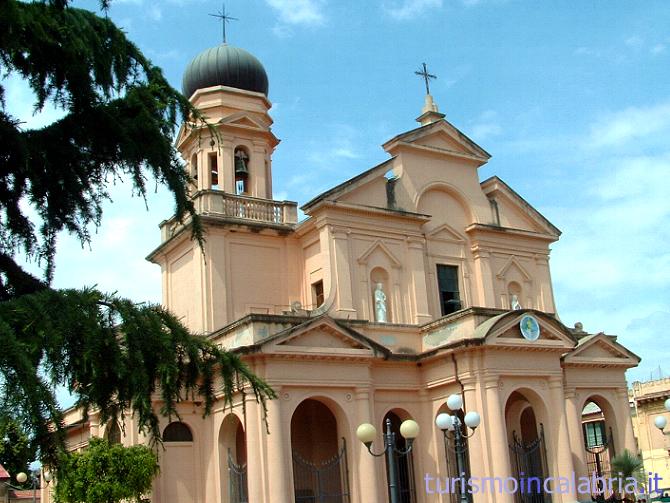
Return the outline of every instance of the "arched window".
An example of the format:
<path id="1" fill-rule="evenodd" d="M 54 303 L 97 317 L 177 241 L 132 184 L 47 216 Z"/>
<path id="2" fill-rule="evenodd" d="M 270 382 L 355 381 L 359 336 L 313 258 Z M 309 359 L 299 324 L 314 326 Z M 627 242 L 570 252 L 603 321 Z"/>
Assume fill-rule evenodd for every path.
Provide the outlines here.
<path id="1" fill-rule="evenodd" d="M 235 182 L 235 191 L 237 195 L 246 194 L 249 192 L 248 182 L 249 174 L 248 163 L 249 165 L 249 155 L 246 149 L 242 147 L 236 147 L 234 154 Z"/>
<path id="2" fill-rule="evenodd" d="M 185 424 L 181 422 L 171 422 L 165 429 L 163 433 L 163 442 L 193 442 L 193 437 L 190 428 Z"/>

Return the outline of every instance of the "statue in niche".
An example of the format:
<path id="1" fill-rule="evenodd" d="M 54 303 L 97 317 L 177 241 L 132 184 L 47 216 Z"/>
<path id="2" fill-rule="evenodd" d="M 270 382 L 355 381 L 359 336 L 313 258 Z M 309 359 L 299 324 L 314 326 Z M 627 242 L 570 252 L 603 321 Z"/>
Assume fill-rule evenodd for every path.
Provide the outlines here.
<path id="1" fill-rule="evenodd" d="M 522 308 L 517 295 L 515 294 L 513 294 L 511 298 L 511 306 L 512 310 L 521 310 Z"/>
<path id="2" fill-rule="evenodd" d="M 377 283 L 376 288 L 374 292 L 375 310 L 375 321 L 381 323 L 387 323 L 387 315 L 386 296 L 383 291 L 383 287 L 382 283 Z"/>

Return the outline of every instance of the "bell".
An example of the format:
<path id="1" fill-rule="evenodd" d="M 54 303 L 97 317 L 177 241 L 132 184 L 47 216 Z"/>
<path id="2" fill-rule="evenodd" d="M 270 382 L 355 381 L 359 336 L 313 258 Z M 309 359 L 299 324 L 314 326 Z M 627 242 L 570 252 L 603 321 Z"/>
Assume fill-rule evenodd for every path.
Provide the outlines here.
<path id="1" fill-rule="evenodd" d="M 239 156 L 235 158 L 235 174 L 238 175 L 248 175 L 249 172 L 247 166 L 246 161 L 243 157 Z"/>

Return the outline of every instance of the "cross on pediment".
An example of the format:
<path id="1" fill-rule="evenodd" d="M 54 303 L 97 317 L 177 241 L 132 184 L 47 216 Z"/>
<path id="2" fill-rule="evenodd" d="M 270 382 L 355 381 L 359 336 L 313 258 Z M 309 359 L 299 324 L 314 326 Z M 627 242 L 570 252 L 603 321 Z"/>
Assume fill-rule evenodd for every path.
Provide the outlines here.
<path id="1" fill-rule="evenodd" d="M 426 94 L 430 95 L 429 84 L 429 80 L 431 79 L 435 79 L 438 77 L 435 75 L 431 74 L 428 72 L 426 62 L 422 63 L 422 70 L 420 71 L 416 71 L 414 72 L 415 74 L 420 76 L 424 79 L 426 88 Z"/>

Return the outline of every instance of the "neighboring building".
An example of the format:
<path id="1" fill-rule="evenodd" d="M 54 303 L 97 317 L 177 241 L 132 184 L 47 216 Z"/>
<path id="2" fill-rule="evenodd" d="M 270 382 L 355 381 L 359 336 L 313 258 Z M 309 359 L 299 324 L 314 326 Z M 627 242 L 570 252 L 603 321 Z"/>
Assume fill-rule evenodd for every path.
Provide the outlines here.
<path id="1" fill-rule="evenodd" d="M 670 397 L 670 378 L 663 378 L 646 382 L 634 382 L 629 391 L 633 429 L 639 449 L 645 464 L 645 471 L 657 474 L 664 480 L 659 485 L 663 488 L 670 488 L 670 439 L 666 437 L 670 432 L 666 430 L 665 434 L 654 425 L 654 419 L 660 415 L 664 415 L 670 422 L 670 413 L 664 408 L 664 401 Z"/>
<path id="2" fill-rule="evenodd" d="M 245 417 L 238 396 L 233 412 L 220 405 L 205 420 L 197 403 L 180 404 L 181 423 L 163 424 L 165 446 L 152 500 L 159 502 L 318 502 L 366 503 L 387 501 L 387 476 L 383 459 L 373 458 L 355 436 L 357 425 L 372 422 L 380 433 L 386 418 L 396 431 L 401 420 L 413 417 L 422 428 L 411 455 L 399 460 L 401 502 L 452 501 L 450 495 L 426 495 L 425 474 L 443 478 L 455 472 L 453 454 L 446 455 L 442 434 L 433 424 L 450 394 L 463 394 L 466 409 L 481 413 L 481 425 L 468 441 L 470 474 L 474 477 L 553 476 L 588 475 L 581 411 L 589 401 L 598 405 L 615 451 L 636 448 L 629 414 L 625 370 L 638 365 L 639 359 L 610 336 L 566 327 L 557 317 L 549 268 L 549 248 L 561 232 L 497 176 L 480 182 L 477 171 L 491 156 L 447 121 L 428 95 L 416 128 L 398 135 L 382 145 L 390 159 L 319 195 L 301 207 L 308 218 L 298 223 L 296 202 L 272 200 L 272 154 L 279 141 L 272 132 L 267 77 L 261 63 L 245 51 L 224 44 L 205 51 L 190 64 L 184 77 L 184 92 L 219 131 L 216 141 L 207 128 L 183 127 L 176 143 L 195 182 L 191 193 L 206 230 L 204 250 L 191 240 L 188 227 L 170 219 L 161 223 L 162 244 L 147 257 L 162 268 L 163 302 L 194 331 L 205 333 L 218 344 L 241 353 L 252 370 L 272 384 L 279 398 L 268 403 L 268 435 L 259 406 L 247 396 Z M 109 426 L 97 424 L 94 415 L 71 434 L 74 443 L 88 435 L 108 435 Z M 474 502 L 510 502 L 512 494 L 475 494 Z M 123 443 L 143 442 L 128 417 Z M 545 500 L 575 502 L 574 490 Z"/>

